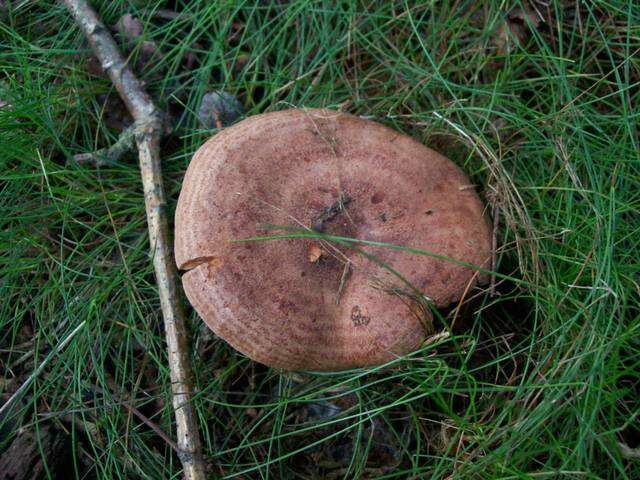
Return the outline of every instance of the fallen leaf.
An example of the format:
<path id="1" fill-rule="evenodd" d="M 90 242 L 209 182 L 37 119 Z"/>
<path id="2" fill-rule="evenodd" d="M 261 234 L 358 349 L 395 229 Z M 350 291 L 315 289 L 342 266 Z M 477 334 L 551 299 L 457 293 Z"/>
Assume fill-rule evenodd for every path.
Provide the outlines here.
<path id="1" fill-rule="evenodd" d="M 502 56 L 512 51 L 517 45 L 519 45 L 524 36 L 524 28 L 521 24 L 510 21 L 507 19 L 502 22 L 498 28 L 496 41 L 497 53 Z"/>
<path id="2" fill-rule="evenodd" d="M 530 30 L 538 27 L 543 20 L 537 12 L 525 4 L 523 7 L 517 7 L 511 10 L 500 24 L 496 33 L 496 37 L 495 42 L 498 54 L 503 55 L 512 51 L 515 46 L 520 45 L 526 41 L 531 34 Z"/>
<path id="3" fill-rule="evenodd" d="M 129 13 L 126 13 L 117 21 L 113 28 L 122 38 L 130 42 L 137 40 L 142 35 L 143 25 L 141 20 Z"/>
<path id="4" fill-rule="evenodd" d="M 51 477 L 58 478 L 67 478 L 71 473 L 70 463 L 71 453 L 69 440 L 63 432 L 47 425 L 42 425 L 36 430 L 20 430 L 7 449 L 0 457 L 0 470 L 1 478 L 16 480 Z"/>
<path id="5" fill-rule="evenodd" d="M 128 51 L 134 47 L 140 41 L 143 34 L 144 26 L 141 20 L 129 13 L 125 13 L 112 27 L 120 39 L 124 40 L 128 44 L 125 49 Z M 143 40 L 140 44 L 140 53 L 135 64 L 135 69 L 140 72 L 144 72 L 150 64 L 154 65 L 162 60 L 159 49 L 155 42 L 150 40 Z"/>
<path id="6" fill-rule="evenodd" d="M 534 28 L 538 27 L 542 19 L 536 11 L 525 5 L 526 6 L 521 7 L 517 7 L 512 10 L 508 15 L 511 20 L 519 20 L 525 25 L 529 24 Z"/>
<path id="7" fill-rule="evenodd" d="M 207 128 L 221 128 L 234 122 L 243 112 L 242 106 L 236 97 L 230 93 L 222 91 L 213 91 L 205 94 L 202 99 L 198 112 L 198 117 L 203 126 Z"/>

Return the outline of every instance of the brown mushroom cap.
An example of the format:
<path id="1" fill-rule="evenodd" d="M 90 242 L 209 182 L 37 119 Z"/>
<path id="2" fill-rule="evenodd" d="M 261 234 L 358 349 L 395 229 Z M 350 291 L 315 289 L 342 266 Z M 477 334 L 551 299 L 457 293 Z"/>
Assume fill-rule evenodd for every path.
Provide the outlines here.
<path id="1" fill-rule="evenodd" d="M 264 364 L 295 370 L 337 370 L 379 364 L 418 348 L 425 335 L 424 325 L 430 321 L 430 312 L 419 311 L 410 296 L 399 293 L 403 284 L 386 270 L 347 247 L 311 239 L 293 239 L 232 243 L 248 237 L 275 233 L 265 230 L 264 224 L 320 229 L 325 233 L 419 248 L 475 265 L 487 267 L 491 254 L 491 235 L 482 204 L 465 174 L 446 158 L 409 137 L 374 122 L 331 110 L 295 109 L 253 116 L 219 133 L 198 149 L 187 171 L 177 207 L 175 248 L 178 267 L 187 271 L 182 278 L 187 297 L 210 328 L 239 351 Z M 391 266 L 441 307 L 461 298 L 466 288 L 484 279 L 474 269 L 441 259 L 384 248 L 361 247 Z"/>

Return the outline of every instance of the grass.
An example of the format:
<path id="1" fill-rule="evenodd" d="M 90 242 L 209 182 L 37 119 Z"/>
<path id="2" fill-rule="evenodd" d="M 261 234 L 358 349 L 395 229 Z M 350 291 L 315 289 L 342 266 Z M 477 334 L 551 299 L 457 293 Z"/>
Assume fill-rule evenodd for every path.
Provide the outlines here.
<path id="1" fill-rule="evenodd" d="M 498 220 L 498 296 L 485 291 L 460 311 L 443 312 L 442 334 L 419 351 L 382 368 L 333 374 L 288 374 L 256 365 L 212 336 L 192 311 L 193 355 L 199 393 L 195 402 L 212 475 L 241 478 L 640 478 L 638 426 L 640 368 L 640 163 L 638 143 L 640 8 L 634 1 L 559 2 L 375 2 L 151 2 L 93 2 L 108 25 L 127 12 L 143 20 L 143 35 L 124 47 L 158 103 L 174 114 L 174 130 L 163 142 L 164 176 L 173 209 L 190 155 L 216 130 L 203 129 L 196 116 L 203 93 L 216 88 L 238 95 L 247 115 L 294 106 L 330 107 L 373 118 L 417 138 L 453 159 L 468 172 Z M 63 7 L 54 1 L 12 2 L 0 25 L 0 98 L 0 179 L 0 393 L 5 401 L 79 325 L 83 325 L 27 388 L 25 395 L 2 423 L 0 451 L 10 444 L 20 429 L 38 430 L 48 426 L 65 433 L 69 475 L 81 478 L 181 478 L 179 458 L 156 429 L 175 434 L 160 311 L 148 250 L 143 197 L 134 153 L 103 169 L 67 163 L 71 155 L 110 145 L 116 140 L 124 112 L 109 82 L 87 67 L 87 48 Z M 154 62 L 140 62 L 142 40 L 154 41 L 164 54 Z M 172 19 L 157 15 L 165 7 L 181 13 Z"/>

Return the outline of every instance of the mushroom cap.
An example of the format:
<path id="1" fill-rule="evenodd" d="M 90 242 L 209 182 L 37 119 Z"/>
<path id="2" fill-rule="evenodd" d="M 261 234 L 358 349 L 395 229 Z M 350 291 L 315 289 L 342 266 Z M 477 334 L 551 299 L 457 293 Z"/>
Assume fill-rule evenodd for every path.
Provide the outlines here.
<path id="1" fill-rule="evenodd" d="M 411 138 L 379 124 L 344 113 L 317 109 L 294 109 L 252 116 L 214 136 L 197 151 L 187 169 L 175 217 L 175 252 L 186 295 L 208 326 L 237 350 L 266 365 L 294 370 L 339 370 L 380 364 L 419 348 L 432 314 L 419 308 L 401 280 L 379 264 L 386 262 L 440 307 L 460 299 L 468 288 L 485 279 L 475 269 L 442 259 L 386 248 L 358 246 L 378 261 L 374 261 L 346 246 L 315 239 L 284 239 L 238 243 L 232 241 L 272 233 L 264 225 L 290 226 L 303 230 L 313 228 L 329 234 L 418 248 L 485 268 L 491 258 L 491 233 L 481 202 L 465 174 L 448 159 Z"/>

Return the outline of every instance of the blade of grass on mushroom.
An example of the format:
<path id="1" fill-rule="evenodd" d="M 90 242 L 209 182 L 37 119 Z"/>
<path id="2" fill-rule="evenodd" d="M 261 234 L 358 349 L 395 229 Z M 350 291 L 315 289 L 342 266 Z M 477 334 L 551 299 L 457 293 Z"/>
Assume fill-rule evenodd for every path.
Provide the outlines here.
<path id="1" fill-rule="evenodd" d="M 318 239 L 349 246 L 351 249 L 356 244 L 374 247 L 388 248 L 414 254 L 427 256 L 453 263 L 462 266 L 468 267 L 480 272 L 493 275 L 497 278 L 504 279 L 519 285 L 524 286 L 533 287 L 533 284 L 524 279 L 515 277 L 488 269 L 427 250 L 399 245 L 386 242 L 375 241 L 339 236 L 330 235 L 310 230 L 301 230 L 300 228 L 292 226 L 280 226 L 265 224 L 261 224 L 265 229 L 270 228 L 277 230 L 282 230 L 292 232 L 274 235 L 261 235 L 232 240 L 231 243 L 241 243 L 289 239 L 300 239 L 304 238 L 313 239 Z M 540 286 L 535 286 L 538 288 L 544 288 Z"/>
<path id="2" fill-rule="evenodd" d="M 412 293 L 409 297 L 419 304 L 423 308 L 429 308 L 428 298 L 416 287 L 397 270 L 387 263 L 381 260 L 376 256 L 369 253 L 353 245 L 354 242 L 341 242 L 335 239 L 334 242 L 344 245 L 348 244 L 350 248 L 359 253 L 382 268 L 388 271 L 398 278 L 401 282 L 407 286 Z M 283 230 L 294 232 L 305 232 L 318 233 L 318 238 L 322 240 L 326 240 L 325 235 L 315 230 L 302 230 L 298 227 L 292 226 L 280 226 L 272 224 L 263 223 L 259 225 L 264 229 Z M 345 268 L 341 277 L 338 289 L 338 294 L 336 303 L 339 303 L 340 295 L 350 268 L 350 264 L 346 262 Z M 244 241 L 258 240 L 255 236 Z M 385 288 L 384 284 L 379 287 Z M 264 236 L 263 240 L 268 240 Z M 331 242 L 332 238 L 327 240 Z M 396 294 L 401 292 L 392 292 Z"/>
<path id="3" fill-rule="evenodd" d="M 279 238 L 316 238 L 346 246 L 367 258 L 399 279 L 409 289 L 410 293 L 399 291 L 390 291 L 389 293 L 404 295 L 417 304 L 423 312 L 428 311 L 442 324 L 448 326 L 448 323 L 438 309 L 434 307 L 431 300 L 424 293 L 392 266 L 378 257 L 354 245 L 358 243 L 378 247 L 386 247 L 411 253 L 424 255 L 452 261 L 465 266 L 470 266 L 480 271 L 489 271 L 465 262 L 461 262 L 448 257 L 424 250 L 405 247 L 384 242 L 372 242 L 346 237 L 328 235 L 314 230 L 302 230 L 294 226 L 281 226 L 264 223 L 260 225 L 265 229 L 284 230 L 294 232 L 292 235 L 253 237 L 232 242 L 275 240 Z M 347 263 L 338 288 L 338 296 L 336 301 L 339 302 L 340 295 L 349 265 Z M 423 324 L 426 332 L 430 332 L 434 325 L 424 325 L 425 314 L 420 320 Z M 499 277 L 510 278 L 509 276 L 498 274 Z M 294 236 L 301 233 L 300 237 Z M 454 342 L 459 347 L 459 342 Z M 380 286 L 383 290 L 386 286 Z"/>

